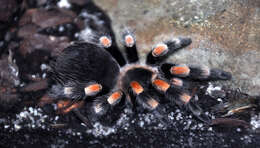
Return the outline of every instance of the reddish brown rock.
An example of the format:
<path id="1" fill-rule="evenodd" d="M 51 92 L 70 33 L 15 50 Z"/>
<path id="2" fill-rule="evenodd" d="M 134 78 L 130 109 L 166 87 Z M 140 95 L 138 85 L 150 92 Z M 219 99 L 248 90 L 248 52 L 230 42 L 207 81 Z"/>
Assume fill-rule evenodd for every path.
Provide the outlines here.
<path id="1" fill-rule="evenodd" d="M 69 24 L 75 24 L 78 28 L 82 28 L 84 24 L 82 20 L 78 19 L 75 13 L 69 10 L 57 8 L 48 9 L 42 8 L 39 8 L 35 9 L 28 9 L 24 14 L 19 22 L 20 27 L 18 31 L 18 37 L 22 38 L 22 41 L 20 43 L 20 47 L 19 51 L 22 56 L 26 58 L 26 55 L 31 53 L 35 51 L 36 50 L 45 50 L 50 52 L 52 56 L 54 56 L 58 54 L 61 50 L 68 46 L 68 45 L 70 41 L 69 37 L 63 35 L 59 35 L 53 36 L 49 35 L 48 32 L 43 34 L 44 30 L 50 28 L 54 28 L 60 25 Z"/>
<path id="2" fill-rule="evenodd" d="M 54 9 L 48 9 L 40 8 L 38 9 L 28 9 L 22 17 L 19 23 L 20 27 L 21 26 L 32 23 L 37 25 L 41 28 L 44 28 L 51 27 L 63 24 L 71 23 L 75 23 L 80 29 L 84 23 L 75 18 L 77 17 L 75 13 L 69 10 L 56 8 Z"/>
<path id="3" fill-rule="evenodd" d="M 37 25 L 33 24 L 29 24 L 25 25 L 19 28 L 18 33 L 17 32 L 18 37 L 22 38 L 26 38 L 33 35 L 33 34 L 38 33 L 36 32 L 40 29 L 39 28 Z"/>
<path id="4" fill-rule="evenodd" d="M 69 45 L 69 41 L 68 37 L 60 37 L 48 36 L 36 33 L 26 38 L 20 43 L 20 47 L 19 52 L 20 50 L 21 55 L 25 57 L 26 55 L 31 53 L 36 50 L 45 50 L 50 51 L 53 56 L 57 55 L 61 51 L 66 47 Z"/>
<path id="5" fill-rule="evenodd" d="M 19 5 L 18 5 L 16 0 L 1 0 L 0 3 L 0 22 L 6 22 L 10 21 L 10 20 L 15 12 L 16 12 L 19 7 Z"/>

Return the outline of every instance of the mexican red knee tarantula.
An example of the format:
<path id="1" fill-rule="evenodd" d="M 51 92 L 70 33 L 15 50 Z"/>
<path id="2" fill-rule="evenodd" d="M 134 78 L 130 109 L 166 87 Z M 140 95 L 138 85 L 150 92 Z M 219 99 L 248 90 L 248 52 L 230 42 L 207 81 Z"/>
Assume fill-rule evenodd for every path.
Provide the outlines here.
<path id="1" fill-rule="evenodd" d="M 191 81 L 227 80 L 231 78 L 231 74 L 218 69 L 210 69 L 205 67 L 181 65 L 170 63 L 164 63 L 168 56 L 180 49 L 187 46 L 192 42 L 190 38 L 178 38 L 165 41 L 154 46 L 152 50 L 147 56 L 145 64 L 140 64 L 136 46 L 136 40 L 134 34 L 128 30 L 123 35 L 123 44 L 126 50 L 127 62 L 120 52 L 115 48 L 110 35 L 101 35 L 93 42 L 82 42 L 76 43 L 66 48 L 52 65 L 51 76 L 56 83 L 51 89 L 49 93 L 52 98 L 66 98 L 68 101 L 59 101 L 57 105 L 60 112 L 65 113 L 72 111 L 87 125 L 91 125 L 88 119 L 79 112 L 78 108 L 82 106 L 85 101 L 92 103 L 89 109 L 89 113 L 95 116 L 104 116 L 109 110 L 113 110 L 115 106 L 128 104 L 126 106 L 134 108 L 138 107 L 154 113 L 158 118 L 163 119 L 164 108 L 161 100 L 165 99 L 172 103 L 187 107 L 197 118 L 205 122 L 209 122 L 209 118 L 204 114 L 202 110 L 194 101 L 196 94 L 190 89 Z"/>

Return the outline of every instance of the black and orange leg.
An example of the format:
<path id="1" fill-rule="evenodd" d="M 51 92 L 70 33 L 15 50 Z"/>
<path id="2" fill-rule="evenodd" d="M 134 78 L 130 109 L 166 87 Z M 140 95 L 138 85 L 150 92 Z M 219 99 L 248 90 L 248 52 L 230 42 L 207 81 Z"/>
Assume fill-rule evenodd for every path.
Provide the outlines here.
<path id="1" fill-rule="evenodd" d="M 137 50 L 136 45 L 136 41 L 135 36 L 133 32 L 129 30 L 127 30 L 123 33 L 122 40 L 123 44 L 126 50 L 127 59 L 129 63 L 134 63 L 139 61 L 138 53 Z"/>
<path id="2" fill-rule="evenodd" d="M 102 91 L 102 87 L 101 85 L 97 83 L 92 81 L 85 84 L 74 84 L 76 85 L 65 86 L 64 89 L 65 98 L 67 98 L 71 100 L 70 103 L 65 106 L 64 106 L 63 110 L 67 110 L 65 109 L 69 108 L 80 101 L 80 100 L 88 98 L 92 98 L 96 96 L 96 95 Z"/>
<path id="3" fill-rule="evenodd" d="M 169 63 L 165 63 L 160 65 L 160 70 L 164 75 L 167 79 L 169 79 L 173 77 L 177 77 L 186 78 L 194 80 L 203 80 L 207 81 L 222 80 L 230 80 L 232 77 L 232 75 L 228 72 L 218 69 L 211 69 L 207 67 L 191 66 L 184 65 L 180 65 Z"/>
<path id="4" fill-rule="evenodd" d="M 103 117 L 107 115 L 109 116 L 108 113 L 112 111 L 118 106 L 119 106 L 123 105 L 124 101 L 124 94 L 119 90 L 113 92 L 108 95 L 101 96 L 94 99 L 95 100 L 91 103 L 90 110 L 90 115 L 93 120 L 98 120 Z"/>
<path id="5" fill-rule="evenodd" d="M 72 103 L 71 102 L 70 100 L 61 100 L 57 102 L 57 106 L 58 110 L 57 110 L 58 112 L 56 113 L 62 114 L 66 114 L 70 112 L 73 112 L 80 121 L 84 123 L 84 124 L 90 128 L 92 127 L 92 125 L 89 119 L 80 113 L 79 108 L 80 108 L 84 105 L 84 101 L 80 101 L 76 102 L 71 105 L 68 105 Z"/>
<path id="6" fill-rule="evenodd" d="M 57 112 L 61 114 L 66 114 L 72 111 L 76 116 L 78 118 L 87 126 L 91 128 L 92 126 L 91 122 L 90 121 L 87 117 L 81 114 L 78 108 L 81 108 L 84 104 L 84 100 L 80 101 L 80 99 L 78 98 L 73 98 L 75 99 L 66 100 L 62 100 L 58 101 L 57 106 L 58 107 Z M 102 90 L 102 86 L 100 84 L 92 82 L 89 82 L 84 88 L 85 98 L 88 97 L 92 97 L 96 95 Z M 72 97 L 76 97 L 74 96 L 80 97 L 75 90 L 75 88 L 71 87 L 65 87 L 64 90 L 67 96 L 68 95 Z"/>
<path id="7" fill-rule="evenodd" d="M 124 66 L 126 63 L 126 61 L 122 53 L 121 53 L 114 40 L 112 40 L 112 38 L 108 35 L 102 35 L 99 39 L 99 44 L 105 48 L 116 60 L 119 64 L 120 66 Z"/>
<path id="8" fill-rule="evenodd" d="M 180 78 L 179 78 L 174 77 L 170 79 L 170 84 L 177 88 L 186 89 L 184 90 L 189 90 L 193 88 L 195 84 L 192 84 L 194 83 L 186 80 L 184 80 Z"/>
<path id="9" fill-rule="evenodd" d="M 174 80 L 172 83 L 174 84 L 172 84 L 165 79 L 157 78 L 152 81 L 152 83 L 153 85 L 156 90 L 164 94 L 171 102 L 176 104 L 180 106 L 180 107 L 184 106 L 190 110 L 197 118 L 204 122 L 209 123 L 210 121 L 209 117 L 205 115 L 203 111 L 199 106 L 194 103 L 194 97 L 197 95 L 193 94 L 181 86 L 179 82 L 177 84 Z M 178 86 L 178 87 L 175 86 L 179 85 Z"/>
<path id="10" fill-rule="evenodd" d="M 161 63 L 166 60 L 166 58 L 180 49 L 185 47 L 191 44 L 191 42 L 192 42 L 190 38 L 183 38 L 179 37 L 179 38 L 174 39 L 161 43 L 157 44 L 147 56 L 146 61 L 147 64 L 150 65 L 157 65 Z"/>
<path id="11" fill-rule="evenodd" d="M 72 103 L 88 97 L 93 97 L 102 91 L 102 85 L 93 81 L 89 81 L 91 82 L 82 83 L 74 82 L 70 82 L 66 84 L 62 85 L 61 84 L 53 85 L 51 89 L 48 93 L 49 96 L 54 99 L 66 98 L 73 101 L 72 102 Z"/>
<path id="12" fill-rule="evenodd" d="M 78 109 L 79 108 L 83 106 L 84 102 L 84 98 L 90 97 L 94 97 L 95 96 L 102 91 L 102 86 L 99 84 L 95 82 L 90 82 L 86 83 L 73 83 L 67 84 L 64 86 L 59 85 L 55 85 L 49 93 L 50 98 L 52 98 L 56 100 L 62 98 L 66 98 L 66 100 L 62 100 L 58 101 L 57 106 L 57 113 L 64 114 L 66 114 L 72 111 L 85 125 L 91 127 L 91 123 L 89 122 L 88 118 L 83 116 Z"/>
<path id="13" fill-rule="evenodd" d="M 130 88 L 129 93 L 132 94 L 133 94 L 132 99 L 135 98 L 135 102 L 137 105 L 138 106 L 145 110 L 152 112 L 157 118 L 165 124 L 169 123 L 167 117 L 165 117 L 166 114 L 163 106 L 160 104 L 159 100 L 161 100 L 161 99 L 158 94 L 157 96 L 155 93 L 150 92 L 144 88 L 145 85 L 142 86 L 142 84 L 136 81 L 132 81 L 130 84 Z"/>

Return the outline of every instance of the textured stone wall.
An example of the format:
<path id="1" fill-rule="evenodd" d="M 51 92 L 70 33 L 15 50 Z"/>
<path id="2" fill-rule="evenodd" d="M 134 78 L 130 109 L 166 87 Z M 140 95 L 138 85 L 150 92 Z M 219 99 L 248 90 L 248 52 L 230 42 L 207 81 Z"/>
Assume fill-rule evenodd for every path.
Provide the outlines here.
<path id="1" fill-rule="evenodd" d="M 120 33 L 124 27 L 130 27 L 136 30 L 137 41 L 140 54 L 143 58 L 155 43 L 167 38 L 177 36 L 190 36 L 193 40 L 193 44 L 185 49 L 172 56 L 169 61 L 180 63 L 196 64 L 219 68 L 232 72 L 233 78 L 231 82 L 226 83 L 233 88 L 241 88 L 243 92 L 246 92 L 252 95 L 260 95 L 260 1 L 256 0 L 223 0 L 219 1 L 205 0 L 95 0 L 96 4 L 106 11 L 112 20 L 113 28 L 119 39 Z"/>

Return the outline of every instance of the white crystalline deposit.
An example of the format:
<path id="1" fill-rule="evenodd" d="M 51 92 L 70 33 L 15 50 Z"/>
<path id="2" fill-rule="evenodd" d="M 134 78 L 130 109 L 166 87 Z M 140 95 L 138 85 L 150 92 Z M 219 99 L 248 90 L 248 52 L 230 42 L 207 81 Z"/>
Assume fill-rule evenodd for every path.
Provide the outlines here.
<path id="1" fill-rule="evenodd" d="M 209 83 L 209 85 L 207 89 L 206 94 L 210 95 L 211 96 L 214 91 L 220 91 L 221 89 L 221 87 L 219 86 L 214 87 L 212 83 Z"/>
<path id="2" fill-rule="evenodd" d="M 35 128 L 39 128 L 46 129 L 46 127 L 48 124 L 47 122 L 46 124 L 47 117 L 48 119 L 49 120 L 53 120 L 50 118 L 48 118 L 48 115 L 44 114 L 44 113 L 41 108 L 28 107 L 30 108 L 25 107 L 21 112 L 16 114 L 16 117 L 13 121 L 12 119 L 12 123 L 6 123 L 5 128 L 10 128 L 10 130 L 14 130 L 17 131 L 25 127 L 34 129 Z M 55 122 L 55 120 L 52 121 Z"/>
<path id="3" fill-rule="evenodd" d="M 70 8 L 71 6 L 71 4 L 67 1 L 69 0 L 60 0 L 57 4 L 59 8 Z"/>
<path id="4" fill-rule="evenodd" d="M 257 115 L 255 115 L 251 117 L 251 122 L 250 123 L 252 127 L 252 129 L 254 129 L 255 130 L 260 128 L 260 113 Z"/>

